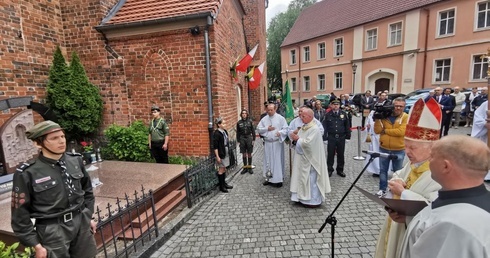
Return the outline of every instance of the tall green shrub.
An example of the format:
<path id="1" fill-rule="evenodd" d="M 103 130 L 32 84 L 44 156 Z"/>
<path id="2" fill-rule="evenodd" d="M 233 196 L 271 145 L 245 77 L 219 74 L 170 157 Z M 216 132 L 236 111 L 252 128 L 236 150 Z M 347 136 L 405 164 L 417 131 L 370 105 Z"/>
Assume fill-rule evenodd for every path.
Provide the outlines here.
<path id="1" fill-rule="evenodd" d="M 50 70 L 50 75 L 48 83 L 48 89 L 47 104 L 57 115 L 59 124 L 63 127 L 71 139 L 83 139 L 94 134 L 100 126 L 102 119 L 103 104 L 98 87 L 89 82 L 88 78 L 77 54 L 73 52 L 70 66 L 66 67 L 65 61 L 58 46 L 55 52 L 53 61 L 53 65 Z"/>
<path id="2" fill-rule="evenodd" d="M 47 105 L 53 109 L 55 113 L 58 117 L 63 105 L 63 100 L 58 97 L 63 90 L 63 89 L 68 88 L 68 84 L 70 75 L 65 59 L 62 54 L 61 50 L 59 46 L 57 46 L 53 56 L 53 62 L 51 67 L 50 67 L 48 80 L 47 85 L 47 96 L 46 101 Z"/>
<path id="3" fill-rule="evenodd" d="M 108 128 L 104 131 L 105 136 L 108 141 L 107 147 L 102 148 L 102 156 L 123 161 L 148 162 L 153 162 L 148 147 L 148 129 L 142 121 L 136 121 L 128 127 L 113 125 Z"/>

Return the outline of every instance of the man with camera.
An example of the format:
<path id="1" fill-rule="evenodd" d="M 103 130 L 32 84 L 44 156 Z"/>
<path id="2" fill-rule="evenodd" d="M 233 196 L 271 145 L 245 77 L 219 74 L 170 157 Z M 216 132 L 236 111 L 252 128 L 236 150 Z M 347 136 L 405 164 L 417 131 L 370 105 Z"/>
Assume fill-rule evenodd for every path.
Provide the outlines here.
<path id="1" fill-rule="evenodd" d="M 380 177 L 379 190 L 377 195 L 384 196 L 387 188 L 388 170 L 391 160 L 391 164 L 394 171 L 400 170 L 402 167 L 405 154 L 404 135 L 405 136 L 406 127 L 408 120 L 408 114 L 404 113 L 405 104 L 405 99 L 400 97 L 393 100 L 393 105 L 379 105 L 375 106 L 375 112 L 373 116 L 375 121 L 374 128 L 375 133 L 380 135 L 380 153 L 394 154 L 399 158 L 393 160 L 382 158 L 379 159 L 380 167 Z"/>

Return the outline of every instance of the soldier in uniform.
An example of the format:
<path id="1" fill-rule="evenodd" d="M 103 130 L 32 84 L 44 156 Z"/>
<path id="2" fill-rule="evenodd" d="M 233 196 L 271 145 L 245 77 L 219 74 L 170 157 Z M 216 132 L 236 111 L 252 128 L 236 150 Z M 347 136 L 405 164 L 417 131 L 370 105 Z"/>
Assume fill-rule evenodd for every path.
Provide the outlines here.
<path id="1" fill-rule="evenodd" d="M 151 154 L 157 163 L 163 163 L 168 164 L 169 162 L 168 152 L 169 134 L 169 127 L 165 120 L 160 116 L 160 108 L 157 106 L 152 106 L 151 111 L 153 118 L 150 123 L 149 128 L 148 142 Z"/>
<path id="2" fill-rule="evenodd" d="M 96 245 L 94 236 L 96 224 L 92 219 L 95 201 L 90 178 L 83 165 L 81 154 L 65 153 L 66 143 L 64 131 L 58 124 L 51 121 L 43 121 L 26 132 L 26 137 L 34 141 L 35 145 L 42 150 L 37 159 L 21 165 L 14 174 L 13 183 L 11 217 L 11 224 L 13 231 L 24 246 L 35 248 L 36 258 L 47 257 L 65 258 L 70 257 L 96 257 Z M 35 224 L 30 220 L 35 218 Z"/>
<path id="3" fill-rule="evenodd" d="M 338 99 L 331 101 L 331 110 L 326 113 L 325 118 L 323 122 L 323 126 L 327 135 L 327 139 L 328 143 L 327 148 L 327 163 L 329 176 L 331 176 L 334 170 L 334 159 L 335 153 L 337 156 L 337 165 L 336 170 L 338 175 L 342 177 L 346 176 L 343 170 L 344 168 L 344 163 L 345 141 L 351 139 L 351 133 L 348 116 L 344 111 L 340 110 L 340 101 Z"/>
<path id="4" fill-rule="evenodd" d="M 242 153 L 243 164 L 243 168 L 241 174 L 246 174 L 244 173 L 248 172 L 253 175 L 252 164 L 252 157 L 253 147 L 255 140 L 255 132 L 254 127 L 252 122 L 249 118 L 248 111 L 244 109 L 241 112 L 241 120 L 238 121 L 236 130 L 237 134 L 237 140 L 239 144 L 240 148 L 240 152 Z"/>

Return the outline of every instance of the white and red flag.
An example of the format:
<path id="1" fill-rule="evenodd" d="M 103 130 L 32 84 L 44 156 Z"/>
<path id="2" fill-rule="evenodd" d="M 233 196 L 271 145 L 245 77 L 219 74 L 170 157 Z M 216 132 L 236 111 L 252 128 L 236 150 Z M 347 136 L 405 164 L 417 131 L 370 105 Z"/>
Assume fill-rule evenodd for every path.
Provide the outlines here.
<path id="1" fill-rule="evenodd" d="M 238 62 L 236 63 L 235 70 L 241 72 L 246 72 L 253 58 L 258 47 L 258 43 L 249 53 Z"/>
<path id="2" fill-rule="evenodd" d="M 260 84 L 261 78 L 263 73 L 265 62 L 263 63 L 257 67 L 251 70 L 248 75 L 249 81 L 249 89 L 252 90 L 257 89 Z"/>

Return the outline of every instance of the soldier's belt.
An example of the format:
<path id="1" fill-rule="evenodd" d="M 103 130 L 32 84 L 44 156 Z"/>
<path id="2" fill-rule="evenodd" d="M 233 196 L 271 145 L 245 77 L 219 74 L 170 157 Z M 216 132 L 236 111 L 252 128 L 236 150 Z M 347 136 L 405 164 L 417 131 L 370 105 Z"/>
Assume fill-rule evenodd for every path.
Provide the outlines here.
<path id="1" fill-rule="evenodd" d="M 81 208 L 80 208 L 73 211 L 66 213 L 63 214 L 59 216 L 51 218 L 37 218 L 36 220 L 36 224 L 51 224 L 66 223 L 73 220 L 73 218 L 80 214 L 81 212 Z"/>
<path id="2" fill-rule="evenodd" d="M 328 133 L 328 137 L 338 138 L 343 137 L 345 137 L 345 134 L 336 134 Z"/>

